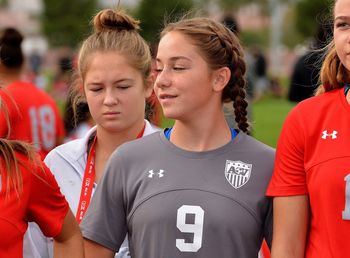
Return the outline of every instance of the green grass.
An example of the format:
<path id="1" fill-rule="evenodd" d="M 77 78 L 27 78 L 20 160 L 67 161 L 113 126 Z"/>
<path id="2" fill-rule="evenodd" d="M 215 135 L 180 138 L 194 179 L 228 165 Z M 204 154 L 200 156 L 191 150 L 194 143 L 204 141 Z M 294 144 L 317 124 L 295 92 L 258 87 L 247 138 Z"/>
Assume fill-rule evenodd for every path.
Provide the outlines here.
<path id="1" fill-rule="evenodd" d="M 253 117 L 252 118 L 253 136 L 257 139 L 272 147 L 276 147 L 281 128 L 284 121 L 288 113 L 295 105 L 295 103 L 290 102 L 284 98 L 276 98 L 271 96 L 267 96 L 262 99 L 252 104 Z"/>

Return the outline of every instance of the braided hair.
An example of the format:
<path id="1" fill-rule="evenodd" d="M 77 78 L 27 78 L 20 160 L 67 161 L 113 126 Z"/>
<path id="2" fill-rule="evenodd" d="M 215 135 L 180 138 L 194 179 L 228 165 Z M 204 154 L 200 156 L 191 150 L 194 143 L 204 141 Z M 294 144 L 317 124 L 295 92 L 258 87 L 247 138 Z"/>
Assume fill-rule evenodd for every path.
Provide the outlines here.
<path id="1" fill-rule="evenodd" d="M 162 36 L 171 31 L 178 31 L 191 38 L 193 44 L 197 46 L 203 57 L 207 62 L 210 68 L 214 70 L 224 67 L 228 67 L 231 72 L 231 77 L 222 94 L 222 102 L 228 102 L 233 101 L 235 117 L 239 129 L 246 133 L 249 133 L 248 128 L 247 109 L 248 103 L 246 99 L 246 93 L 245 89 L 246 81 L 245 77 L 246 67 L 243 50 L 236 35 L 222 24 L 211 19 L 202 17 L 198 17 L 196 18 L 184 19 L 177 22 L 168 24 L 161 34 Z"/>

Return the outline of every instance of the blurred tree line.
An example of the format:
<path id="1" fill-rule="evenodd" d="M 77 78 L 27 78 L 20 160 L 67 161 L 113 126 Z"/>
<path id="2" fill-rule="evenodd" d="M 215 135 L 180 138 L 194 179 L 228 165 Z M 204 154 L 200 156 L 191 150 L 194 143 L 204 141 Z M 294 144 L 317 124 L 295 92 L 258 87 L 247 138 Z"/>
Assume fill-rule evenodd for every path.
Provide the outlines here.
<path id="1" fill-rule="evenodd" d="M 174 20 L 189 12 L 195 12 L 200 11 L 204 14 L 208 13 L 210 6 L 215 5 L 224 13 L 229 12 L 235 14 L 240 7 L 250 4 L 257 4 L 261 9 L 262 15 L 270 15 L 270 12 L 272 0 L 173 0 L 169 1 L 161 0 L 140 0 L 137 6 L 129 11 L 137 18 L 141 20 L 141 33 L 149 42 L 156 42 L 159 33 L 165 22 Z M 98 5 L 98 0 L 43 0 L 44 6 L 44 11 L 41 18 L 42 22 L 42 30 L 48 39 L 51 46 L 57 46 L 66 45 L 74 47 L 89 33 L 91 29 L 90 22 L 93 15 L 102 7 Z M 284 3 L 290 5 L 284 21 L 284 27 L 283 40 L 286 46 L 292 47 L 303 42 L 314 34 L 318 23 L 325 22 L 329 15 L 330 0 L 279 0 L 280 3 Z M 268 45 L 269 28 L 259 31 L 242 31 L 242 42 L 248 45 L 252 43 Z M 0 0 L 0 6 L 6 6 L 9 0 Z M 115 4 L 111 8 L 115 7 L 118 1 L 116 0 L 110 5 Z"/>
<path id="2" fill-rule="evenodd" d="M 6 7 L 8 3 L 8 0 L 0 0 L 0 7 Z"/>
<path id="3" fill-rule="evenodd" d="M 74 47 L 89 33 L 91 28 L 89 23 L 93 14 L 97 12 L 98 8 L 97 0 L 43 0 L 44 7 L 44 11 L 41 18 L 43 32 L 49 40 L 51 46 L 60 46 L 64 45 Z"/>

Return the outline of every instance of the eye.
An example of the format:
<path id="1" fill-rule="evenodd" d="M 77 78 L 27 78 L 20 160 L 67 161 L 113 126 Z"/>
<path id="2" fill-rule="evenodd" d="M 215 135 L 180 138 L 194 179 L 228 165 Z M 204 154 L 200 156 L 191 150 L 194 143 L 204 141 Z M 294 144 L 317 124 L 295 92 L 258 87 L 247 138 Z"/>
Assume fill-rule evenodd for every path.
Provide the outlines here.
<path id="1" fill-rule="evenodd" d="M 173 69 L 177 71 L 181 71 L 186 69 L 187 68 L 175 66 Z"/>
<path id="2" fill-rule="evenodd" d="M 96 87 L 88 89 L 93 92 L 98 92 L 102 90 L 102 87 Z"/>
<path id="3" fill-rule="evenodd" d="M 335 26 L 337 28 L 345 28 L 349 27 L 349 24 L 346 22 L 337 22 Z"/>
<path id="4" fill-rule="evenodd" d="M 118 85 L 117 88 L 123 90 L 130 88 L 130 85 Z"/>

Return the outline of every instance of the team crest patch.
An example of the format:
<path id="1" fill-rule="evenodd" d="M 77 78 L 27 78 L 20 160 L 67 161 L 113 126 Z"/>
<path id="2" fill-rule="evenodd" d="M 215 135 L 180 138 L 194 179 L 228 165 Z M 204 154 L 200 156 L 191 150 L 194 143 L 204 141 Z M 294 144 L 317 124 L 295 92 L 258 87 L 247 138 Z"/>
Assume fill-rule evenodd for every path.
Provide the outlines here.
<path id="1" fill-rule="evenodd" d="M 252 168 L 252 164 L 248 164 L 241 161 L 236 161 L 226 160 L 225 172 L 225 176 L 229 183 L 236 189 L 240 188 L 248 182 L 250 177 Z"/>

